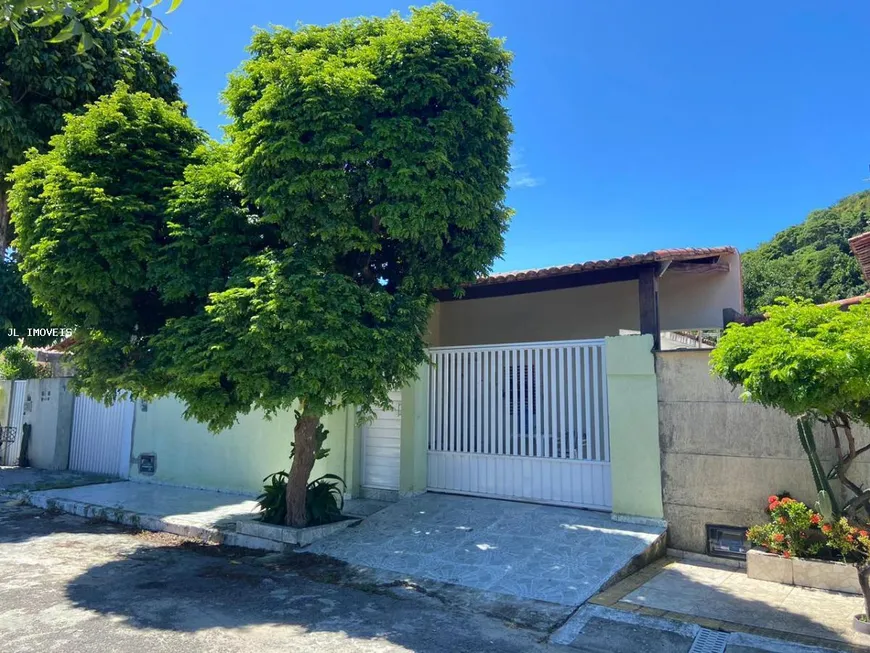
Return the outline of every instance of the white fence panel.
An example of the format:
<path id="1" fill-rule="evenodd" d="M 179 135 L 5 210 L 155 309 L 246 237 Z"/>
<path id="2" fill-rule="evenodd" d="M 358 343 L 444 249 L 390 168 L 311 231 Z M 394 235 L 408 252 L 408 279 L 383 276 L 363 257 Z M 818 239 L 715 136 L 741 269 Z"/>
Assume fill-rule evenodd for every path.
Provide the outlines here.
<path id="1" fill-rule="evenodd" d="M 120 400 L 109 406 L 85 396 L 80 395 L 75 397 L 69 467 L 72 470 L 127 478 L 129 471 L 135 403 L 126 399 Z"/>
<path id="2" fill-rule="evenodd" d="M 605 351 L 603 340 L 591 340 L 470 347 L 435 348 L 431 350 L 429 436 L 429 489 L 493 496 L 605 509 L 611 506 Z"/>

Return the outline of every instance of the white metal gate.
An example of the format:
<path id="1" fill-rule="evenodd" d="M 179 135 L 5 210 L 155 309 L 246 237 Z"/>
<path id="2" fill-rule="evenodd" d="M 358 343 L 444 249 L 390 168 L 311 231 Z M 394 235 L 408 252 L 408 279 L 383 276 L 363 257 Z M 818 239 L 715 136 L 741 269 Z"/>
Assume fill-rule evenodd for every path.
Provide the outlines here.
<path id="1" fill-rule="evenodd" d="M 120 400 L 109 406 L 85 396 L 80 395 L 75 397 L 70 453 L 69 468 L 74 471 L 89 472 L 125 478 L 129 475 L 133 423 L 135 403 L 127 399 Z"/>
<path id="2" fill-rule="evenodd" d="M 471 347 L 435 348 L 431 350 L 429 435 L 428 484 L 430 490 L 523 500 L 609 510 L 612 506 L 604 340 L 588 340 Z"/>
<path id="3" fill-rule="evenodd" d="M 13 382 L 10 403 L 10 408 L 8 426 L 15 428 L 15 437 L 14 441 L 3 446 L 3 455 L 0 461 L 3 465 L 14 466 L 18 466 L 23 435 L 24 412 L 27 382 L 26 380 Z"/>

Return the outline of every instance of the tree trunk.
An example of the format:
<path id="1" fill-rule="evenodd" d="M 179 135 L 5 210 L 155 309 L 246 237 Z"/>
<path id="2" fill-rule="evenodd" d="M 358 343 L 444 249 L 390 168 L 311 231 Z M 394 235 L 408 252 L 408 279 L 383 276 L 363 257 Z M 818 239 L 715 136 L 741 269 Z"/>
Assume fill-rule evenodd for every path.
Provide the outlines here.
<path id="1" fill-rule="evenodd" d="M 286 488 L 286 525 L 299 528 L 307 525 L 308 518 L 306 504 L 306 498 L 308 481 L 315 462 L 316 446 L 315 435 L 321 416 L 304 411 L 296 424 L 294 431 L 295 452 Z"/>
<path id="2" fill-rule="evenodd" d="M 864 604 L 865 618 L 870 619 L 870 560 L 865 560 L 857 565 L 859 584 L 861 588 L 864 600 Z"/>

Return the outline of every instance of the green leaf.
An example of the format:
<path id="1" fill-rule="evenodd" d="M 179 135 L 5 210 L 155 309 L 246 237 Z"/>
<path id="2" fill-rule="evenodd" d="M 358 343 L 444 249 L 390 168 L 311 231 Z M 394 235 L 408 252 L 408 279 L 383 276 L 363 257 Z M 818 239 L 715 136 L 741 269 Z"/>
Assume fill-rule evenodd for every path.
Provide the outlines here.
<path id="1" fill-rule="evenodd" d="M 64 14 L 61 12 L 46 12 L 44 15 L 35 21 L 28 24 L 33 27 L 40 27 L 49 26 L 58 23 L 64 19 Z"/>
<path id="2" fill-rule="evenodd" d="M 143 39 L 149 33 L 151 29 L 154 24 L 154 19 L 149 18 L 145 20 L 139 32 L 139 37 Z"/>
<path id="3" fill-rule="evenodd" d="M 52 38 L 48 39 L 47 43 L 60 43 L 70 39 L 81 33 L 81 24 L 77 21 L 72 21 L 60 31 Z"/>
<path id="4" fill-rule="evenodd" d="M 109 9 L 109 0 L 92 0 L 87 5 L 91 8 L 84 14 L 84 18 L 93 18 L 105 14 Z"/>
<path id="5" fill-rule="evenodd" d="M 151 45 L 155 44 L 159 39 L 162 34 L 164 28 L 161 22 L 157 21 L 155 26 L 154 31 L 151 37 L 148 41 L 148 44 Z"/>

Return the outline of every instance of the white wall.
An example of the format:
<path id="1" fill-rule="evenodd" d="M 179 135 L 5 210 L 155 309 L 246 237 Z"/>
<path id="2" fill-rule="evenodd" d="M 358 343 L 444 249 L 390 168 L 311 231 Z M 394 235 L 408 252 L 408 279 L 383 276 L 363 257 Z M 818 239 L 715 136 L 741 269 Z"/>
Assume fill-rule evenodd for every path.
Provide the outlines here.
<path id="1" fill-rule="evenodd" d="M 32 424 L 31 437 L 28 452 L 28 459 L 32 467 L 55 470 L 63 470 L 68 469 L 74 396 L 67 388 L 68 379 L 52 378 L 54 379 L 32 379 L 27 381 L 24 417 L 24 423 Z"/>

